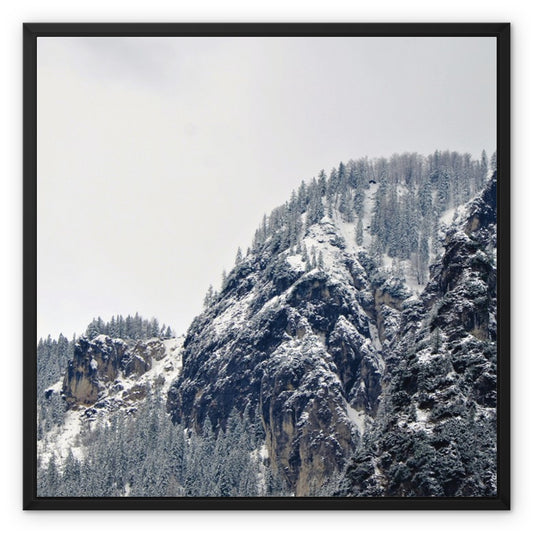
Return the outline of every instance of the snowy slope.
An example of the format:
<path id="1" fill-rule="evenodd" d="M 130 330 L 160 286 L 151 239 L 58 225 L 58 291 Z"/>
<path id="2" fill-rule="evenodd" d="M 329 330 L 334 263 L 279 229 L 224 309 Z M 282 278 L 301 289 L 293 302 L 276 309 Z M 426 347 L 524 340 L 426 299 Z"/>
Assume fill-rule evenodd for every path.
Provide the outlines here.
<path id="1" fill-rule="evenodd" d="M 59 426 L 55 425 L 37 441 L 39 460 L 46 464 L 54 453 L 59 465 L 63 462 L 71 451 L 76 458 L 82 457 L 84 452 L 80 437 L 80 433 L 89 429 L 98 422 L 106 419 L 107 414 L 119 410 L 133 414 L 149 392 L 165 398 L 171 383 L 180 374 L 182 363 L 181 359 L 183 336 L 178 338 L 164 339 L 155 338 L 133 344 L 127 349 L 133 354 L 152 349 L 161 355 L 150 358 L 150 368 L 140 375 L 126 375 L 121 370 L 112 382 L 99 381 L 102 387 L 97 401 L 91 405 L 71 405 L 65 414 L 63 423 Z M 45 392 L 49 401 L 53 400 L 53 396 L 62 394 L 65 387 L 64 377 Z M 98 335 L 91 343 L 92 347 L 111 342 L 127 345 L 122 339 L 113 339 L 104 335 Z M 98 365 L 95 358 L 91 357 L 88 367 L 97 372 Z"/>

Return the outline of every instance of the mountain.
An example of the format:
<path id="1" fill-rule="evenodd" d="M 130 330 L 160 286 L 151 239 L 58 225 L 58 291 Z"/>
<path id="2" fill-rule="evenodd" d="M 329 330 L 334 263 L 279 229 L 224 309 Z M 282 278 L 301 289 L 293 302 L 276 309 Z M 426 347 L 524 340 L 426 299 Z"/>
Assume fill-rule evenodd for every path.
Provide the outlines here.
<path id="1" fill-rule="evenodd" d="M 81 431 L 100 419 L 107 418 L 118 411 L 126 413 L 135 413 L 150 394 L 166 395 L 170 385 L 181 369 L 181 346 L 184 338 L 154 338 L 139 340 L 112 338 L 101 333 L 92 339 L 83 336 L 74 343 L 72 358 L 68 363 L 66 370 L 60 379 L 45 390 L 39 402 L 38 433 L 41 437 L 37 442 L 41 459 L 55 452 L 59 461 L 65 460 L 69 452 L 80 458 L 85 454 L 78 437 Z"/>
<path id="2" fill-rule="evenodd" d="M 496 496 L 496 401 L 497 383 L 496 322 L 496 177 L 493 176 L 482 194 L 469 204 L 463 219 L 446 237 L 443 257 L 432 267 L 430 282 L 419 297 L 406 302 L 388 363 L 390 383 L 371 430 L 348 466 L 341 488 L 335 495 L 354 496 Z"/>
<path id="3" fill-rule="evenodd" d="M 306 272 L 301 254 L 261 252 L 244 259 L 231 273 L 220 296 L 190 327 L 183 347 L 183 371 L 169 391 L 168 408 L 175 421 L 200 428 L 207 416 L 214 426 L 223 425 L 232 409 L 247 405 L 252 409 L 258 406 L 266 433 L 268 448 L 277 470 L 282 472 L 297 494 L 308 492 L 333 471 L 338 470 L 359 439 L 360 431 L 355 423 L 374 411 L 381 391 L 380 380 L 383 364 L 378 349 L 379 335 L 366 298 L 372 299 L 374 290 L 368 273 L 352 255 L 345 250 L 344 240 L 333 224 L 328 222 L 313 227 L 307 242 L 313 242 L 323 254 L 325 266 Z M 355 289 L 354 278 L 361 288 Z"/>
<path id="4" fill-rule="evenodd" d="M 351 161 L 300 186 L 286 203 L 264 218 L 247 253 L 238 252 L 235 266 L 225 278 L 219 291 L 208 289 L 204 311 L 196 317 L 181 340 L 161 338 L 158 326 L 145 325 L 143 332 L 158 334 L 150 339 L 122 339 L 109 333 L 130 331 L 116 323 L 111 328 L 93 321 L 89 337 L 76 340 L 63 380 L 45 391 L 41 412 L 56 412 L 40 439 L 43 491 L 55 493 L 59 478 L 67 481 L 65 451 L 73 446 L 78 451 L 71 470 L 85 473 L 93 495 L 103 491 L 113 495 L 189 495 L 486 496 L 495 494 L 496 382 L 496 176 L 487 179 L 486 155 L 479 162 L 455 152 L 437 152 L 426 158 L 413 154 L 396 155 L 388 159 Z M 129 435 L 146 434 L 152 445 L 148 452 L 134 438 L 121 457 L 108 448 L 89 448 L 101 458 L 97 466 L 89 461 L 88 446 L 96 446 L 110 427 L 128 428 Z M 102 462 L 150 469 L 142 479 L 131 474 L 100 487 L 86 466 L 101 472 Z M 162 444 L 153 436 L 159 432 L 169 444 Z M 54 447 L 64 450 L 53 463 Z M 57 376 L 56 367 L 45 375 Z M 88 433 L 81 444 L 78 434 Z"/>
<path id="5" fill-rule="evenodd" d="M 352 197 L 349 185 L 338 184 L 333 203 L 322 197 L 330 213 L 309 224 L 315 191 L 309 190 L 303 214 L 306 219 L 291 246 L 291 219 L 298 210 L 298 199 L 287 205 L 282 226 L 265 232 L 262 239 L 245 258 L 241 258 L 203 314 L 193 322 L 184 341 L 182 373 L 169 390 L 167 407 L 174 421 L 199 429 L 207 416 L 215 427 L 224 425 L 230 411 L 243 406 L 258 407 L 266 434 L 266 443 L 275 471 L 284 478 L 296 495 L 315 494 L 326 481 L 341 473 L 347 459 L 358 449 L 367 427 L 388 415 L 390 390 L 399 368 L 406 364 L 405 355 L 418 350 L 424 333 L 408 334 L 426 312 L 437 314 L 429 327 L 432 335 L 441 335 L 443 345 L 459 338 L 465 341 L 461 353 L 474 358 L 471 346 L 478 338 L 485 343 L 490 322 L 494 328 L 494 313 L 487 312 L 496 272 L 491 273 L 490 287 L 476 266 L 495 231 L 489 208 L 495 181 L 488 192 L 468 207 L 468 230 L 449 233 L 443 258 L 432 267 L 429 283 L 418 299 L 395 270 L 403 268 L 419 280 L 420 256 L 400 249 L 397 256 L 409 258 L 392 269 L 383 268 L 383 258 L 357 244 L 357 213 L 342 207 L 344 202 L 356 206 L 357 187 Z M 360 204 L 367 209 L 358 215 L 365 227 L 377 226 L 386 202 L 395 207 L 389 214 L 397 227 L 409 213 L 398 211 L 397 204 L 409 205 L 411 191 L 404 189 L 406 182 L 381 180 L 379 184 L 371 180 L 363 188 Z M 437 200 L 448 174 L 429 174 L 437 190 L 429 195 Z M 480 378 L 493 395 L 495 391 L 494 371 Z M 413 392 L 409 380 L 398 382 L 398 393 L 407 396 Z M 424 231 L 411 226 L 418 247 Z M 437 409 L 447 409 L 436 395 L 432 400 Z M 333 188 L 342 168 L 325 186 Z M 479 297 L 483 299 L 484 314 L 476 308 Z M 425 183 L 415 187 L 421 199 Z M 492 338 L 484 349 L 495 351 Z M 487 241 L 471 244 L 481 234 Z M 462 397 L 466 401 L 471 390 L 465 389 Z M 316 259 L 309 265 L 309 250 Z M 342 201 L 348 188 L 349 201 Z M 446 305 L 439 303 L 446 296 Z"/>

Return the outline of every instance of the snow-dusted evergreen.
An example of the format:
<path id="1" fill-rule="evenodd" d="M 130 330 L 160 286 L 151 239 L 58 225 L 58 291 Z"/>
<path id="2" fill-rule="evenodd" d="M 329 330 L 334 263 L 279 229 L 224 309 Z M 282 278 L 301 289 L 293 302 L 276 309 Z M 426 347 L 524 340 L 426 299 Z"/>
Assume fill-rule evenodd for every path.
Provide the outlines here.
<path id="1" fill-rule="evenodd" d="M 207 423 L 197 432 L 172 423 L 163 402 L 171 382 L 181 369 L 181 345 L 184 339 L 154 337 L 140 341 L 126 341 L 101 334 L 91 339 L 83 336 L 74 343 L 73 357 L 63 378 L 46 390 L 39 404 L 38 450 L 39 454 L 38 491 L 40 496 L 200 496 L 207 493 L 213 496 L 267 496 L 288 494 L 285 483 L 272 472 L 264 444 L 264 433 L 257 413 L 233 413 L 222 431 L 216 431 Z"/>
<path id="2" fill-rule="evenodd" d="M 480 196 L 467 206 L 465 215 L 447 235 L 443 257 L 432 267 L 431 280 L 419 298 L 406 300 L 403 309 L 401 323 L 387 361 L 389 384 L 371 430 L 366 434 L 354 457 L 350 460 L 345 476 L 333 494 L 347 496 L 496 496 L 496 438 L 497 368 L 496 337 L 496 179 L 494 175 Z"/>
<path id="3" fill-rule="evenodd" d="M 223 273 L 220 289 L 208 288 L 202 313 L 194 319 L 183 340 L 173 339 L 171 329 L 138 317 L 115 317 L 108 323 L 94 319 L 84 336 L 75 342 L 46 340 L 39 344 L 40 371 L 39 408 L 40 491 L 44 494 L 68 495 L 84 486 L 82 495 L 155 496 L 307 495 L 392 496 L 486 496 L 495 494 L 495 305 L 495 155 L 489 168 L 485 152 L 477 162 L 467 154 L 436 152 L 427 158 L 416 154 L 395 155 L 388 159 L 349 161 L 300 185 L 286 203 L 264 216 L 248 251 L 237 250 L 234 269 Z"/>
<path id="4" fill-rule="evenodd" d="M 274 476 L 268 465 L 260 422 L 253 414 L 242 417 L 235 413 L 229 418 L 226 430 L 216 432 L 206 423 L 201 435 L 180 425 L 172 424 L 164 409 L 161 396 L 151 394 L 139 407 L 135 415 L 120 409 L 100 419 L 90 427 L 84 427 L 77 436 L 80 454 L 70 451 L 60 463 L 54 455 L 45 465 L 40 465 L 38 491 L 40 496 L 101 497 L 142 496 L 216 496 L 220 497 L 289 495 L 282 481 Z"/>
<path id="5" fill-rule="evenodd" d="M 150 320 L 146 320 L 137 313 L 133 316 L 129 315 L 125 318 L 122 315 L 114 316 L 108 322 L 104 322 L 101 317 L 92 320 L 86 330 L 85 334 L 90 340 L 101 334 L 108 335 L 114 338 L 137 340 L 155 337 L 165 337 L 169 338 L 173 336 L 170 326 L 160 325 L 156 317 Z"/>

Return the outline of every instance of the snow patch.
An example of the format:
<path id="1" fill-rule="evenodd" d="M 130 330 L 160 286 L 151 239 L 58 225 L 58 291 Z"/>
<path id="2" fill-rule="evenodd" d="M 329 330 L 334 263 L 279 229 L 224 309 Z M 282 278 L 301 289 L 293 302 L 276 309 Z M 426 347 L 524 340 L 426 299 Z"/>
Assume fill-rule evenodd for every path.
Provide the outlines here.
<path id="1" fill-rule="evenodd" d="M 377 328 L 374 324 L 369 321 L 368 320 L 368 325 L 371 338 L 371 342 L 374 347 L 379 351 L 383 350 L 382 349 L 382 345 L 379 336 Z"/>
<path id="2" fill-rule="evenodd" d="M 59 467 L 61 467 L 68 456 L 70 451 L 76 459 L 82 459 L 84 454 L 83 449 L 79 444 L 78 438 L 82 427 L 82 422 L 79 411 L 66 411 L 63 425 L 54 427 L 43 439 L 37 442 L 38 456 L 43 465 L 46 465 L 54 455 Z"/>
<path id="3" fill-rule="evenodd" d="M 301 255 L 299 254 L 295 254 L 297 255 L 289 255 L 286 259 L 289 264 L 291 267 L 293 269 L 300 272 L 305 270 L 305 264 Z"/>
<path id="4" fill-rule="evenodd" d="M 434 353 L 432 349 L 431 348 L 427 348 L 423 350 L 422 350 L 417 353 L 418 362 L 423 363 L 427 363 L 434 359 L 440 357 L 440 353 Z"/>
<path id="5" fill-rule="evenodd" d="M 152 367 L 139 378 L 128 381 L 127 385 L 124 390 L 126 391 L 132 386 L 139 384 L 147 384 L 156 389 L 160 387 L 162 396 L 166 394 L 172 382 L 178 377 L 182 367 L 182 349 L 184 340 L 183 336 L 162 341 L 165 350 L 165 354 L 160 360 L 152 359 Z"/>
<path id="6" fill-rule="evenodd" d="M 361 436 L 365 433 L 366 420 L 366 416 L 364 412 L 358 411 L 352 407 L 348 404 L 346 404 L 346 412 L 349 419 L 355 427 L 356 426 Z"/>
<path id="7" fill-rule="evenodd" d="M 60 394 L 62 390 L 63 386 L 63 378 L 62 378 L 59 380 L 46 390 L 47 393 L 55 393 Z"/>
<path id="8" fill-rule="evenodd" d="M 213 320 L 212 325 L 214 328 L 217 335 L 224 335 L 228 330 L 241 328 L 239 327 L 249 319 L 249 307 L 255 298 L 255 291 L 251 290 L 245 297 L 240 300 L 231 302 L 225 310 Z"/>
<path id="9" fill-rule="evenodd" d="M 423 423 L 427 422 L 428 419 L 431 411 L 429 410 L 420 409 L 419 407 L 416 407 L 416 417 L 418 422 L 422 422 Z"/>
<path id="10" fill-rule="evenodd" d="M 152 367 L 139 377 L 133 376 L 128 378 L 121 376 L 111 384 L 99 401 L 107 401 L 110 409 L 130 409 L 136 399 L 123 400 L 134 387 L 143 386 L 149 387 L 165 398 L 172 383 L 177 379 L 182 368 L 182 351 L 184 336 L 161 341 L 165 350 L 163 357 L 159 360 L 152 358 Z M 76 410 L 72 409 L 65 413 L 63 424 L 52 428 L 42 439 L 37 442 L 38 456 L 45 466 L 54 455 L 59 467 L 63 465 L 70 451 L 78 459 L 83 459 L 84 451 L 79 438 L 81 431 L 94 420 L 95 416 L 87 417 L 85 409 Z M 62 379 L 53 385 L 52 389 L 60 394 L 62 387 Z M 90 363 L 91 367 L 96 371 L 97 361 L 92 359 Z M 107 409 L 103 408 L 97 411 L 96 418 Z M 101 339 L 107 337 L 100 334 Z M 147 345 L 151 341 L 145 341 Z"/>

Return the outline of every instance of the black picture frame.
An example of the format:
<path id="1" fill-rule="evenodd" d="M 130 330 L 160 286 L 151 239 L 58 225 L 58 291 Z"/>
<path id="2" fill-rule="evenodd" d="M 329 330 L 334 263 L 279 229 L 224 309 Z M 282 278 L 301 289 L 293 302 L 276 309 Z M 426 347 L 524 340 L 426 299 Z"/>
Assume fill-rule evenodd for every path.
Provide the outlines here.
<path id="1" fill-rule="evenodd" d="M 506 510 L 510 509 L 510 348 L 510 248 L 511 238 L 510 213 L 510 23 L 383 23 L 369 24 L 339 23 L 332 24 L 204 23 L 131 23 L 127 24 L 53 23 L 24 23 L 23 28 L 23 202 L 24 215 L 23 236 L 23 321 L 23 509 L 28 510 Z M 498 380 L 497 384 L 498 494 L 493 498 L 209 498 L 43 498 L 37 496 L 36 392 L 37 285 L 37 38 L 52 37 L 99 36 L 197 36 L 265 36 L 322 37 L 432 36 L 495 37 L 497 41 L 497 135 L 498 169 Z"/>

